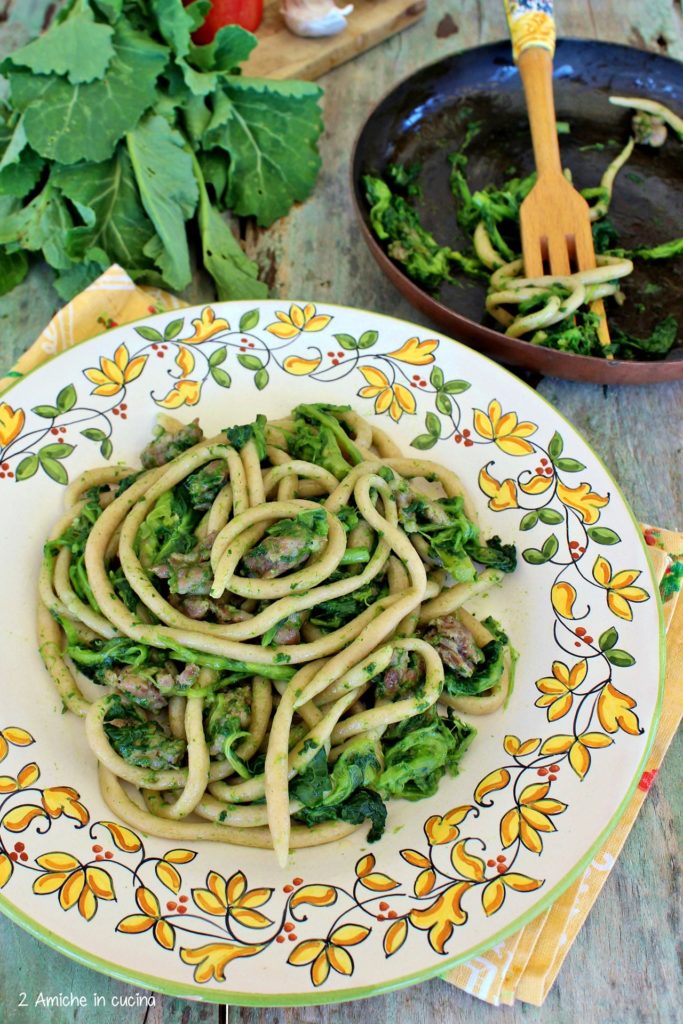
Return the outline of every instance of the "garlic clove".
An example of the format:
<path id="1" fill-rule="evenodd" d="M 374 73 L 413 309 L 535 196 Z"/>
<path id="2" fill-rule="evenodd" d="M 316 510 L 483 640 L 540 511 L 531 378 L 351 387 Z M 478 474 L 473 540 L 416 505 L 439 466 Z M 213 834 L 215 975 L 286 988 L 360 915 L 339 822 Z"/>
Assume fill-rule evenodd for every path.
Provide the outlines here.
<path id="1" fill-rule="evenodd" d="M 344 30 L 347 24 L 346 20 L 353 10 L 353 4 L 349 4 L 342 8 L 338 8 L 332 0 L 284 0 L 284 4 L 281 10 L 287 27 L 292 33 L 304 37 L 320 37 L 334 35 Z"/>

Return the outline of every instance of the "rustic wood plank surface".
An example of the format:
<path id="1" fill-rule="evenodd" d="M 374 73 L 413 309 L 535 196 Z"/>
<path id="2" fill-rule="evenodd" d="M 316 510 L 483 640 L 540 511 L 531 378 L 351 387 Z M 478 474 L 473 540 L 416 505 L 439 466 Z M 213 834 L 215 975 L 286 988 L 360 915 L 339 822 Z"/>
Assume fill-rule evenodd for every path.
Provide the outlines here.
<path id="1" fill-rule="evenodd" d="M 595 1020 L 599 1024 L 669 1023 L 680 1020 L 680 976 L 675 949 L 680 932 L 680 828 L 683 785 L 683 742 L 677 737 L 621 855 L 544 1006 L 489 1007 L 438 980 L 353 1004 L 283 1010 L 231 1009 L 230 1020 L 242 1024 L 339 1024 L 386 1024 L 399 1020 L 417 1024 L 440 1021 L 558 1024 Z M 348 184 L 348 159 L 357 130 L 379 97 L 416 68 L 453 52 L 506 36 L 501 4 L 492 0 L 429 1 L 427 12 L 419 24 L 323 77 L 326 132 L 322 145 L 323 171 L 313 198 L 268 231 L 250 232 L 247 242 L 276 296 L 358 305 L 429 325 L 385 281 L 360 240 L 352 212 Z M 683 384 L 625 389 L 574 384 L 547 378 L 537 387 L 586 437 L 606 463 L 641 519 L 683 529 L 682 457 Z M 0 1018 L 8 1024 L 46 1020 L 66 1024 L 78 1021 L 198 1024 L 226 1020 L 223 1008 L 157 996 L 154 1007 L 135 1006 L 137 990 L 65 959 L 3 918 L 0 922 Z M 560 34 L 623 42 L 683 59 L 683 22 L 680 0 L 557 0 L 556 12 Z M 36 267 L 20 290 L 0 300 L 0 372 L 7 368 L 46 323 L 59 304 L 46 270 Z M 46 0 L 0 1 L 0 50 L 7 52 L 40 30 L 51 6 Z M 39 992 L 104 996 L 102 1009 L 42 1011 L 32 1005 Z M 185 297 L 199 302 L 211 294 L 199 275 Z M 114 1003 L 128 996 L 134 1003 L 122 1011 Z M 24 991 L 28 1007 L 19 1006 Z"/>
<path id="2" fill-rule="evenodd" d="M 281 12 L 282 0 L 265 0 L 263 21 L 258 31 L 259 44 L 242 67 L 245 75 L 283 79 L 294 77 L 313 80 L 376 45 L 388 37 L 413 25 L 424 13 L 427 0 L 356 0 L 353 15 L 343 32 L 328 37 L 308 38 L 296 36 L 289 32 Z"/>

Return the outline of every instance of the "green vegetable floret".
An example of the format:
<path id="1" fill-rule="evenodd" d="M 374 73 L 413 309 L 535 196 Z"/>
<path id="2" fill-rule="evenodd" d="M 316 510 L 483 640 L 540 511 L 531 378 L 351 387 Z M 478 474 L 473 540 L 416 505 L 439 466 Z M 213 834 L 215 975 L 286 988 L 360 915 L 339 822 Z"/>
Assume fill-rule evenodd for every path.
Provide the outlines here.
<path id="1" fill-rule="evenodd" d="M 417 212 L 408 199 L 392 191 L 389 185 L 380 178 L 367 175 L 362 179 L 370 208 L 369 215 L 372 228 L 379 239 L 386 242 L 388 254 L 397 262 L 404 265 L 409 276 L 426 287 L 430 291 L 436 291 L 444 281 L 455 281 L 452 275 L 453 268 L 461 269 L 475 277 L 486 276 L 481 263 L 476 257 L 464 254 L 438 243 L 432 234 L 422 226 Z"/>
<path id="2" fill-rule="evenodd" d="M 294 458 L 310 462 L 327 470 L 340 480 L 344 478 L 351 468 L 363 461 L 363 457 L 345 429 L 340 417 L 344 413 L 349 411 L 349 406 L 340 407 L 322 403 L 298 405 L 293 411 L 294 429 L 286 432 L 286 438 L 289 451 Z"/>
<path id="3" fill-rule="evenodd" d="M 175 552 L 188 553 L 197 543 L 193 532 L 199 522 L 200 514 L 192 507 L 191 500 L 185 487 L 181 484 L 171 490 L 164 492 L 157 500 L 153 508 L 139 527 L 136 539 L 138 555 L 143 566 L 149 568 L 158 563 L 163 563 Z"/>
<path id="4" fill-rule="evenodd" d="M 240 452 L 251 439 L 255 442 L 259 458 L 263 460 L 266 454 L 266 441 L 265 430 L 267 422 L 266 415 L 258 414 L 253 422 L 241 425 L 236 425 L 225 428 L 223 432 L 227 435 L 230 445 Z"/>

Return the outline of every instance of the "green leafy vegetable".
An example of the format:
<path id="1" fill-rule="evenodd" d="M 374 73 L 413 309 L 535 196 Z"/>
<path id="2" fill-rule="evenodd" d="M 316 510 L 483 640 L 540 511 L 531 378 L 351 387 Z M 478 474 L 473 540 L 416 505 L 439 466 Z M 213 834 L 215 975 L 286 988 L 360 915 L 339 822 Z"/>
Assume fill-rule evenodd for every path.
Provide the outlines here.
<path id="1" fill-rule="evenodd" d="M 395 260 L 404 265 L 409 276 L 431 291 L 436 291 L 444 281 L 454 281 L 452 271 L 454 267 L 462 269 L 474 276 L 486 276 L 479 261 L 474 257 L 465 255 L 437 242 L 432 234 L 422 226 L 417 212 L 408 199 L 394 193 L 387 183 L 378 178 L 366 175 L 363 180 L 370 209 L 370 220 L 377 237 L 388 243 L 388 253 Z"/>
<path id="2" fill-rule="evenodd" d="M 241 66 L 256 44 L 255 36 L 236 25 L 222 27 L 210 45 L 196 46 L 190 38 L 208 10 L 203 0 L 185 7 L 182 0 L 79 0 L 66 4 L 44 35 L 6 57 L 0 65 L 7 82 L 8 101 L 0 113 L 0 291 L 7 292 L 24 278 L 27 267 L 25 252 L 40 253 L 57 272 L 55 284 L 62 298 L 69 298 L 116 261 L 138 281 L 182 290 L 190 282 L 188 227 L 194 223 L 205 268 L 214 279 L 219 299 L 263 297 L 268 291 L 222 214 L 230 210 L 268 225 L 310 194 L 321 166 L 316 144 L 322 130 L 319 87 L 306 82 L 274 81 L 243 76 Z M 7 196 L 20 202 L 5 206 Z"/>
<path id="3" fill-rule="evenodd" d="M 149 567 L 162 562 L 175 552 L 188 552 L 196 543 L 194 532 L 199 516 L 192 506 L 184 487 L 179 486 L 162 494 L 138 529 L 137 540 L 138 555 L 144 567 Z"/>
<path id="4" fill-rule="evenodd" d="M 255 215 L 259 224 L 265 226 L 287 213 L 293 201 L 306 199 L 319 171 L 320 161 L 315 144 L 322 130 L 322 121 L 317 102 L 321 91 L 313 84 L 288 80 L 277 83 L 277 88 L 268 80 L 230 76 L 215 98 L 213 114 L 206 133 L 207 146 L 223 148 L 230 156 L 227 186 L 227 205 L 238 215 Z"/>
<path id="5" fill-rule="evenodd" d="M 362 456 L 344 429 L 336 415 L 348 411 L 349 407 L 338 407 L 320 403 L 297 406 L 294 411 L 295 429 L 286 433 L 290 453 L 295 458 L 311 462 L 326 469 L 340 480 L 344 478 L 352 466 L 362 461 Z"/>
<path id="6" fill-rule="evenodd" d="M 295 816 L 309 825 L 328 820 L 338 820 L 355 823 L 368 819 L 373 823 L 367 838 L 372 842 L 379 838 L 383 831 L 386 818 L 386 809 L 379 795 L 370 789 L 381 773 L 381 760 L 377 742 L 363 735 L 349 744 L 339 757 L 329 773 L 325 750 L 319 750 L 303 772 L 293 780 L 290 786 L 290 794 L 305 805 Z"/>
<path id="7" fill-rule="evenodd" d="M 190 276 L 189 257 L 184 222 L 193 215 L 198 198 L 198 187 L 193 172 L 191 156 L 184 149 L 185 142 L 181 134 L 170 127 L 162 116 L 151 116 L 143 120 L 127 137 L 127 144 L 142 203 L 158 234 L 147 244 L 142 252 L 151 256 L 161 269 L 164 279 L 173 288 L 183 288 Z"/>
<path id="8" fill-rule="evenodd" d="M 99 613 L 99 608 L 89 583 L 85 568 L 84 557 L 86 544 L 93 526 L 103 511 L 99 499 L 99 488 L 92 488 L 86 495 L 86 502 L 79 514 L 60 537 L 46 544 L 45 553 L 47 557 L 54 558 L 62 547 L 67 547 L 71 554 L 69 573 L 70 581 L 76 595 Z"/>
<path id="9" fill-rule="evenodd" d="M 115 51 L 112 42 L 113 30 L 107 25 L 96 23 L 92 11 L 86 1 L 75 3 L 69 18 L 61 23 L 57 23 L 51 32 L 36 39 L 12 54 L 12 64 L 28 68 L 36 74 L 47 75 L 53 73 L 66 76 L 71 84 L 85 83 L 103 78 Z"/>
<path id="10" fill-rule="evenodd" d="M 452 716 L 445 720 L 441 719 L 435 710 L 430 708 L 427 712 L 405 720 L 389 728 L 384 735 L 382 744 L 385 754 L 385 768 L 374 786 L 383 798 L 399 797 L 410 800 L 418 800 L 432 795 L 436 792 L 439 782 L 446 772 L 454 776 L 458 773 L 460 760 L 476 734 L 476 729 Z"/>
<path id="11" fill-rule="evenodd" d="M 316 606 L 311 613 L 310 622 L 326 630 L 335 630 L 364 611 L 367 607 L 389 591 L 387 590 L 382 591 L 379 583 L 372 581 L 365 586 L 359 588 L 344 596 L 323 602 Z"/>
<path id="12" fill-rule="evenodd" d="M 517 552 L 514 544 L 504 544 L 497 535 L 481 544 L 470 539 L 465 545 L 465 549 L 470 557 L 475 561 L 488 567 L 498 569 L 506 573 L 514 572 L 517 562 Z"/>
<path id="13" fill-rule="evenodd" d="M 247 424 L 228 427 L 224 429 L 230 443 L 237 451 L 242 450 L 249 440 L 254 439 L 260 459 L 264 459 L 266 452 L 265 428 L 267 421 L 265 415 L 259 413 L 254 422 Z"/>
<path id="14" fill-rule="evenodd" d="M 153 770 L 160 770 L 176 767 L 184 760 L 187 747 L 185 740 L 174 738 L 165 732 L 156 721 L 146 719 L 143 713 L 132 703 L 114 694 L 109 700 L 104 720 L 104 729 L 110 742 L 118 754 L 130 764 Z"/>
<path id="15" fill-rule="evenodd" d="M 491 184 L 480 190 L 473 189 L 468 178 L 468 145 L 480 128 L 472 122 L 459 149 L 450 155 L 450 188 L 455 201 L 457 222 L 465 234 L 474 240 L 476 252 L 463 254 L 442 243 L 424 227 L 413 201 L 422 197 L 419 181 L 420 166 L 387 165 L 384 179 L 368 175 L 363 179 L 373 233 L 386 245 L 388 254 L 404 266 L 407 275 L 431 292 L 436 292 L 444 282 L 457 283 L 455 275 L 460 270 L 469 277 L 490 279 L 491 270 L 517 258 L 521 247 L 519 233 L 519 213 L 521 205 L 535 183 L 536 174 L 520 178 L 512 167 L 508 177 L 500 186 Z M 586 309 L 579 309 L 570 318 L 539 330 L 527 339 L 530 343 L 561 351 L 602 358 L 609 356 L 624 359 L 651 359 L 664 357 L 676 343 L 678 326 L 670 315 L 655 326 L 648 337 L 636 338 L 615 327 L 612 331 L 611 345 L 603 346 L 598 331 L 600 317 Z M 683 255 L 683 238 L 673 239 L 659 245 L 628 250 L 617 247 L 618 237 L 613 224 L 606 216 L 612 189 L 602 185 L 582 190 L 582 194 L 600 214 L 592 226 L 596 253 L 649 261 L 671 259 Z M 571 294 L 567 288 L 552 286 L 519 303 L 515 309 L 520 316 L 540 310 L 554 294 L 563 301 Z M 413 442 L 424 449 L 432 447 L 435 435 L 428 431 Z M 482 237 L 476 237 L 475 232 L 480 225 L 486 229 Z"/>

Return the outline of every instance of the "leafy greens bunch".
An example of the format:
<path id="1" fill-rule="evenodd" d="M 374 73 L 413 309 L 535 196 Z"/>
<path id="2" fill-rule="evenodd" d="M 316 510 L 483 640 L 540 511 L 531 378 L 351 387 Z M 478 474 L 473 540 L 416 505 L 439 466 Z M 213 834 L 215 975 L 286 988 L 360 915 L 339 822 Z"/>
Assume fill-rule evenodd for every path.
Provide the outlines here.
<path id="1" fill-rule="evenodd" d="M 300 81 L 276 81 L 242 76 L 240 67 L 256 45 L 256 37 L 238 26 L 224 26 L 209 45 L 195 46 L 191 37 L 211 6 L 204 0 L 183 7 L 182 0 L 70 0 L 47 32 L 3 60 L 0 70 L 7 80 L 8 100 L 0 105 L 0 295 L 20 283 L 28 272 L 28 253 L 41 253 L 56 273 L 55 288 L 66 301 L 116 261 L 137 281 L 181 291 L 191 278 L 188 228 L 199 235 L 203 264 L 214 280 L 219 299 L 262 297 L 268 290 L 221 215 L 226 209 L 268 226 L 311 192 L 321 164 L 316 145 L 322 128 L 318 86 Z"/>

